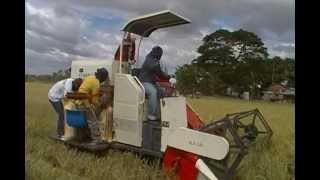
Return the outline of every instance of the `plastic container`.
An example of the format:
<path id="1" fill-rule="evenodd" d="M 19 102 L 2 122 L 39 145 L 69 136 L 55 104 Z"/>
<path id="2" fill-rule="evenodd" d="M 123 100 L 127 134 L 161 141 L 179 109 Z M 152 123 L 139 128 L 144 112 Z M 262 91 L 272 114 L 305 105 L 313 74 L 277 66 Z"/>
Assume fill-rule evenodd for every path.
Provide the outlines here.
<path id="1" fill-rule="evenodd" d="M 65 118 L 65 126 L 64 133 L 65 131 L 64 136 L 66 140 L 68 140 L 73 139 L 75 136 L 75 128 L 72 127 L 68 125 L 68 123 L 66 121 L 67 117 L 66 119 L 66 110 L 74 109 L 75 107 L 74 103 L 71 103 L 73 102 L 67 100 L 65 103 L 64 110 L 65 108 L 64 118 L 65 116 L 64 120 Z"/>
<path id="2" fill-rule="evenodd" d="M 75 128 L 82 128 L 86 126 L 87 125 L 86 114 L 85 116 L 85 111 L 81 110 L 76 110 L 72 109 L 74 110 L 66 110 L 66 120 L 68 125 Z"/>

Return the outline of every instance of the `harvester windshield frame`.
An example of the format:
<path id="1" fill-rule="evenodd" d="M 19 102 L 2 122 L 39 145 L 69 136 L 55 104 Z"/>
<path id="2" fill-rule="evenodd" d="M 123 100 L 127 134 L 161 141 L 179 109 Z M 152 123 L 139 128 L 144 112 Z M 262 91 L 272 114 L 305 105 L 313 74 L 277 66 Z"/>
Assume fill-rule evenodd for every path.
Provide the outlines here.
<path id="1" fill-rule="evenodd" d="M 124 27 L 120 30 L 124 32 L 123 35 L 120 47 L 120 60 L 119 73 L 122 73 L 122 61 L 123 47 L 124 41 L 128 34 L 131 33 L 135 34 L 139 36 L 140 36 L 139 44 L 137 50 L 137 58 L 136 62 L 138 62 L 140 45 L 143 38 L 145 37 L 149 37 L 153 31 L 157 30 L 158 29 L 176 26 L 191 23 L 189 19 L 175 13 L 169 10 L 165 10 L 160 12 L 144 15 L 130 20 L 123 26 Z"/>

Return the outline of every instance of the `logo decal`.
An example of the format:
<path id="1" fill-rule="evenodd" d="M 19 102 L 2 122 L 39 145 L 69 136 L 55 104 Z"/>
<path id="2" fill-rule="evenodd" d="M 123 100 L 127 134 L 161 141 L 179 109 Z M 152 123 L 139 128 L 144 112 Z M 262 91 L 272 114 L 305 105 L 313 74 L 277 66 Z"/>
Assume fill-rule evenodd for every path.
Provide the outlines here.
<path id="1" fill-rule="evenodd" d="M 197 147 L 202 147 L 203 146 L 202 142 L 197 142 L 193 140 L 189 140 L 188 142 L 190 145 L 199 146 Z"/>

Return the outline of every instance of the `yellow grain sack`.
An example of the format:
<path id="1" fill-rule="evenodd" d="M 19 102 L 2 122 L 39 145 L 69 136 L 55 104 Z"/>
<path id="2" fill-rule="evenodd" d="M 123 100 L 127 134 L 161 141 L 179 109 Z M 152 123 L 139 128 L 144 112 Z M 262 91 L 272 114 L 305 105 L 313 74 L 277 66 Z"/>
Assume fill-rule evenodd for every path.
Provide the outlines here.
<path id="1" fill-rule="evenodd" d="M 100 113 L 99 120 L 99 128 L 102 140 L 106 140 L 105 141 L 107 140 L 106 134 L 107 122 L 106 123 L 107 115 L 107 110 L 105 109 Z"/>
<path id="2" fill-rule="evenodd" d="M 106 141 L 111 142 L 113 137 L 112 136 L 113 125 L 112 118 L 112 114 L 113 110 L 111 106 L 109 106 L 109 107 L 103 110 L 100 114 L 99 118 L 100 130 L 102 139 Z"/>
<path id="3" fill-rule="evenodd" d="M 112 106 L 109 106 L 107 109 L 107 114 L 106 112 L 107 119 L 106 117 L 107 126 L 106 124 L 107 132 L 106 130 L 107 141 L 110 142 L 113 140 L 113 110 Z"/>

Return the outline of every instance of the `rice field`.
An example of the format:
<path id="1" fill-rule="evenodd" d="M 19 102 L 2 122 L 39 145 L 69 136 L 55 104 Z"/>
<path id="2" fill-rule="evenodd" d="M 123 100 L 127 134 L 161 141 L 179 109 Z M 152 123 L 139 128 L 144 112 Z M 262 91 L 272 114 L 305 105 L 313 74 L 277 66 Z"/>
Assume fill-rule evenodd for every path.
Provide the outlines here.
<path id="1" fill-rule="evenodd" d="M 129 152 L 123 152 L 115 150 L 109 150 L 99 155 L 79 151 L 76 149 L 67 147 L 61 143 L 51 140 L 48 136 L 55 133 L 56 115 L 48 101 L 47 97 L 47 93 L 51 85 L 49 84 L 32 82 L 26 84 L 25 96 L 26 100 L 26 170 L 27 178 L 31 180 L 75 179 L 80 180 L 111 180 L 115 179 L 120 180 L 127 180 L 144 179 L 148 180 L 165 179 L 170 179 L 163 174 L 159 160 L 149 161 L 134 154 Z M 270 148 L 261 150 L 257 148 L 252 148 L 249 153 L 241 163 L 234 178 L 238 180 L 283 180 L 294 179 L 294 149 L 295 143 L 294 104 L 284 103 L 273 103 L 261 101 L 248 101 L 222 97 L 203 97 L 199 99 L 188 99 L 188 101 L 201 117 L 204 121 L 209 122 L 221 118 L 227 113 L 236 112 L 258 108 L 269 123 L 274 132 Z"/>

